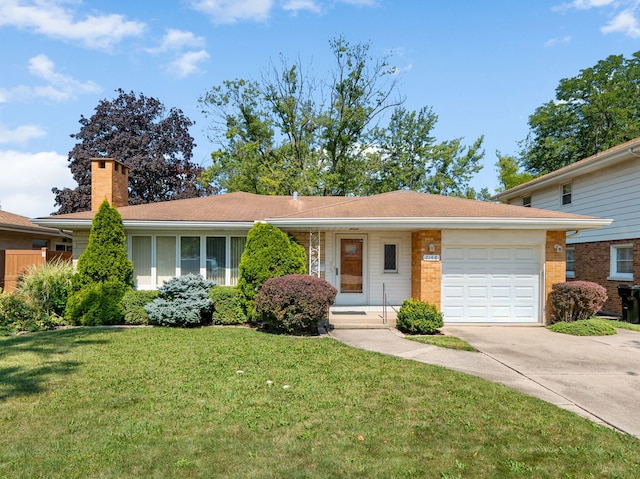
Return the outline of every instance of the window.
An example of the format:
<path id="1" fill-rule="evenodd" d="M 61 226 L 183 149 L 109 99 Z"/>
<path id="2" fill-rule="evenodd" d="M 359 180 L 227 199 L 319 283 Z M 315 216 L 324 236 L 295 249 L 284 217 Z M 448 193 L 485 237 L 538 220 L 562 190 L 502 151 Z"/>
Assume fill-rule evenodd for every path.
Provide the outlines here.
<path id="1" fill-rule="evenodd" d="M 246 241 L 246 237 L 231 237 L 230 240 L 231 245 L 230 260 L 230 285 L 237 285 L 239 277 L 239 265 L 241 257 L 244 251 Z"/>
<path id="2" fill-rule="evenodd" d="M 384 273 L 398 273 L 397 264 L 397 244 L 393 243 L 385 243 L 384 246 Z"/>
<path id="3" fill-rule="evenodd" d="M 156 236 L 156 284 L 161 285 L 166 281 L 172 278 L 176 275 L 176 236 Z"/>
<path id="4" fill-rule="evenodd" d="M 575 278 L 575 249 L 572 247 L 567 247 L 566 252 L 566 278 Z"/>
<path id="5" fill-rule="evenodd" d="M 572 186 L 571 182 L 566 184 L 562 185 L 562 205 L 572 204 Z"/>
<path id="6" fill-rule="evenodd" d="M 531 196 L 527 196 L 522 198 L 522 206 L 527 207 L 531 207 Z"/>
<path id="7" fill-rule="evenodd" d="M 610 277 L 607 279 L 626 280 L 633 280 L 633 245 L 616 245 L 611 246 L 610 259 Z"/>
<path id="8" fill-rule="evenodd" d="M 37 250 L 41 249 L 42 248 L 48 248 L 49 243 L 48 240 L 44 239 L 33 239 L 32 242 L 32 249 Z"/>
<path id="9" fill-rule="evenodd" d="M 214 281 L 219 285 L 226 285 L 226 237 L 206 237 L 206 279 Z"/>
<path id="10" fill-rule="evenodd" d="M 152 240 L 151 236 L 133 236 L 131 239 L 131 257 L 134 267 L 134 283 L 136 287 L 143 286 L 148 286 L 152 285 L 151 258 L 152 251 L 151 250 Z"/>
<path id="11" fill-rule="evenodd" d="M 198 275 L 200 274 L 200 237 L 181 237 L 180 246 L 180 261 L 181 275 L 193 274 Z"/>

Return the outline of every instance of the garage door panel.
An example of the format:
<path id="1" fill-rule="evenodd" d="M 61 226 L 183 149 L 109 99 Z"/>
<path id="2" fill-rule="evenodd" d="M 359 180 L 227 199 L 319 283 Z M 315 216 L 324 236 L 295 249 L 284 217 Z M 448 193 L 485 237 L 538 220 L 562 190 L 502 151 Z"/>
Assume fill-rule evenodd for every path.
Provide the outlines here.
<path id="1" fill-rule="evenodd" d="M 540 250 L 538 246 L 508 246 L 488 247 L 462 246 L 448 247 L 443 244 L 442 259 L 442 308 L 445 322 L 539 322 L 538 313 L 540 271 L 541 267 L 539 263 Z"/>

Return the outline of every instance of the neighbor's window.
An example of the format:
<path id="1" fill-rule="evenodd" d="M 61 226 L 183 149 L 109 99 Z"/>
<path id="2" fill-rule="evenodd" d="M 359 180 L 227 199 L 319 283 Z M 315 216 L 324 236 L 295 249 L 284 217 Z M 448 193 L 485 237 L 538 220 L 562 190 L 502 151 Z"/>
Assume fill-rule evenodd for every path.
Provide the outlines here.
<path id="1" fill-rule="evenodd" d="M 571 182 L 566 184 L 562 185 L 562 205 L 572 204 L 572 186 Z"/>
<path id="2" fill-rule="evenodd" d="M 611 247 L 610 255 L 611 261 L 610 277 L 614 279 L 623 280 L 633 280 L 633 245 L 616 245 Z"/>
<path id="3" fill-rule="evenodd" d="M 575 249 L 572 247 L 567 247 L 566 252 L 566 278 L 575 278 Z"/>
<path id="4" fill-rule="evenodd" d="M 48 240 L 44 239 L 33 239 L 32 242 L 32 249 L 36 250 L 34 249 L 48 248 L 49 243 Z"/>
<path id="5" fill-rule="evenodd" d="M 152 240 L 151 236 L 131 236 L 131 257 L 134 267 L 134 284 L 137 286 L 148 286 L 152 284 L 151 258 L 152 252 L 151 250 Z"/>
<path id="6" fill-rule="evenodd" d="M 522 206 L 527 207 L 531 207 L 531 196 L 527 196 L 522 198 Z"/>
<path id="7" fill-rule="evenodd" d="M 384 246 L 384 273 L 398 273 L 397 264 L 397 244 L 393 243 L 385 243 Z"/>
<path id="8" fill-rule="evenodd" d="M 181 275 L 193 274 L 198 275 L 200 274 L 200 237 L 181 237 L 180 242 L 180 259 Z"/>

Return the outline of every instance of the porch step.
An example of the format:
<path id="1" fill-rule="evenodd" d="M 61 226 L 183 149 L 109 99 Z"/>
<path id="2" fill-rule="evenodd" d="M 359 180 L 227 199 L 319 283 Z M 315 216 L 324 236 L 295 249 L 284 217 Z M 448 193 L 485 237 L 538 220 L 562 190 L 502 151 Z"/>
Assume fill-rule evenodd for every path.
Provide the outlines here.
<path id="1" fill-rule="evenodd" d="M 395 327 L 396 320 L 396 316 L 395 312 L 388 312 L 386 324 L 384 321 L 382 312 L 352 312 L 330 312 L 329 317 L 330 329 L 387 329 Z"/>

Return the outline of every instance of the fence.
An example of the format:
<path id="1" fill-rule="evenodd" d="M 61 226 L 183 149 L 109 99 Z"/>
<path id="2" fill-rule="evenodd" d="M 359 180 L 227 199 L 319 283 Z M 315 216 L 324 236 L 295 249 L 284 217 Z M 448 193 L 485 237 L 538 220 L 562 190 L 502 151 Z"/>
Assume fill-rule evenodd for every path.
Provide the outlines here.
<path id="1" fill-rule="evenodd" d="M 16 288 L 21 275 L 32 266 L 39 266 L 45 263 L 59 258 L 65 261 L 72 262 L 72 252 L 49 251 L 46 247 L 39 250 L 0 250 L 0 288 L 4 291 L 14 291 Z"/>

